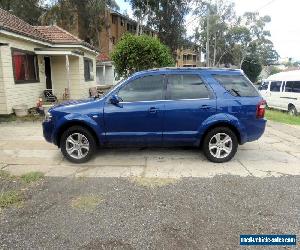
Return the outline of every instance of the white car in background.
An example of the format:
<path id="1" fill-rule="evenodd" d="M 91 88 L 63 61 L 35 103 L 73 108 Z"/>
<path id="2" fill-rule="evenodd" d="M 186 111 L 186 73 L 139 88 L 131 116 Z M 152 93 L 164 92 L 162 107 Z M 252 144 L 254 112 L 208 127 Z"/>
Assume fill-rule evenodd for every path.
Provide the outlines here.
<path id="1" fill-rule="evenodd" d="M 292 115 L 297 115 L 300 111 L 300 70 L 294 70 L 296 71 L 283 72 L 272 75 L 264 81 L 263 79 L 261 86 L 258 88 L 261 94 L 267 102 L 268 107 L 281 110 L 288 111 Z"/>

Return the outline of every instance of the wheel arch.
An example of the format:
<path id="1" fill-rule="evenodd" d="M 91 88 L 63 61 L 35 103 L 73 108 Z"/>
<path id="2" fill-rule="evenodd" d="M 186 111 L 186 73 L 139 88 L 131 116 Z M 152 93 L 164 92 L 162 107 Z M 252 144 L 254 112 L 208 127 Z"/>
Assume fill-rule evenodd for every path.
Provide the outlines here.
<path id="1" fill-rule="evenodd" d="M 57 146 L 60 147 L 60 141 L 61 137 L 66 130 L 71 127 L 75 126 L 79 126 L 84 128 L 88 130 L 92 135 L 95 139 L 97 147 L 98 146 L 100 145 L 99 137 L 97 135 L 96 131 L 90 125 L 83 121 L 79 120 L 71 120 L 73 121 L 69 121 L 63 124 L 58 128 L 54 139 L 56 141 L 54 141 Z"/>
<path id="2" fill-rule="evenodd" d="M 220 121 L 222 122 L 217 122 L 208 126 L 204 131 L 204 132 L 201 137 L 200 142 L 200 147 L 202 147 L 203 140 L 209 131 L 210 131 L 215 128 L 220 127 L 226 127 L 232 130 L 235 135 L 237 136 L 238 142 L 240 144 L 242 144 L 242 136 L 240 132 L 237 127 L 230 123 L 225 121 Z"/>
<path id="3" fill-rule="evenodd" d="M 288 110 L 292 107 L 297 107 L 292 103 L 290 102 L 288 105 Z"/>

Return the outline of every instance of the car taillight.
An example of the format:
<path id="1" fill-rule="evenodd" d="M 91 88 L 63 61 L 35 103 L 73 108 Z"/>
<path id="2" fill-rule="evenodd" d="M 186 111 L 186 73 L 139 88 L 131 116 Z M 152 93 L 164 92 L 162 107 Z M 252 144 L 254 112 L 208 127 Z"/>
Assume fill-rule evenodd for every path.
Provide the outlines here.
<path id="1" fill-rule="evenodd" d="M 256 118 L 264 118 L 266 106 L 266 102 L 267 101 L 263 100 L 259 102 L 257 106 L 256 114 Z"/>

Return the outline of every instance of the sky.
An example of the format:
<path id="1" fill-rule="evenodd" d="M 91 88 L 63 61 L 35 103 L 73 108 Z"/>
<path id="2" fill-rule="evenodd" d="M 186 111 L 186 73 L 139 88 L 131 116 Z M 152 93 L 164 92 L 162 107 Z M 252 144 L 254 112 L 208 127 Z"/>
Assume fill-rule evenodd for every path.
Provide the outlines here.
<path id="1" fill-rule="evenodd" d="M 300 0 L 233 0 L 236 6 L 236 11 L 238 15 L 240 15 L 247 11 L 258 11 L 262 16 L 266 15 L 270 16 L 272 21 L 267 27 L 271 33 L 271 39 L 274 44 L 274 46 L 281 58 L 291 57 L 295 60 L 300 60 Z M 187 35 L 192 35 L 194 29 L 197 24 L 195 20 L 193 23 L 194 17 L 189 14 L 186 19 L 186 23 L 188 23 L 187 30 Z M 116 0 L 116 1 L 120 7 L 120 12 L 126 11 L 132 18 L 132 11 L 129 3 L 122 0 Z"/>

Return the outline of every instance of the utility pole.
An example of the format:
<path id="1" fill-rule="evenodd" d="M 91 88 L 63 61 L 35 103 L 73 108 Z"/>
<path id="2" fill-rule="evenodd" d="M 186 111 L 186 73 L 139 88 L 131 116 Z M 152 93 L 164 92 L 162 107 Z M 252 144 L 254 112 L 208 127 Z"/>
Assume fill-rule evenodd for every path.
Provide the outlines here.
<path id="1" fill-rule="evenodd" d="M 209 67 L 210 67 L 209 56 L 209 27 L 210 11 L 210 7 L 207 3 L 207 29 L 206 27 L 207 31 L 207 35 L 206 50 L 206 66 Z"/>

